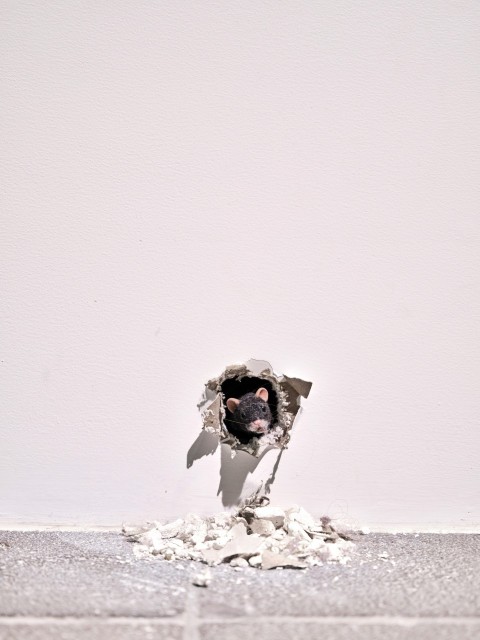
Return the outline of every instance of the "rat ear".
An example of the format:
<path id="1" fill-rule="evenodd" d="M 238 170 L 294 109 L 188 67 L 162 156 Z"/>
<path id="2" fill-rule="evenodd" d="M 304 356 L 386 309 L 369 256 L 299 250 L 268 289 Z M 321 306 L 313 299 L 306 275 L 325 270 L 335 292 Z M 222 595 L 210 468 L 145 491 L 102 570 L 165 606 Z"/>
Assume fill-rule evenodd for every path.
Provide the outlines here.
<path id="1" fill-rule="evenodd" d="M 229 398 L 227 401 L 227 407 L 231 413 L 234 413 L 240 402 L 240 400 L 235 398 Z"/>
<path id="2" fill-rule="evenodd" d="M 268 395 L 269 397 L 268 390 L 265 388 L 260 388 L 255 392 L 256 397 L 259 397 L 266 402 L 268 401 Z"/>

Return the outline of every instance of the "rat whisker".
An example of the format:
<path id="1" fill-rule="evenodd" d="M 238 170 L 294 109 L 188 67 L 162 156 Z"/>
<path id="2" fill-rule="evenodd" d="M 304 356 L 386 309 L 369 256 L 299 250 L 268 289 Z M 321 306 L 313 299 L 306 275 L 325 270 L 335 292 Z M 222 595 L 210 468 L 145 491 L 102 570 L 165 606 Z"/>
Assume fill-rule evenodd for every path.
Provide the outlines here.
<path id="1" fill-rule="evenodd" d="M 237 424 L 245 425 L 245 422 L 237 421 L 234 420 L 229 418 L 224 419 L 229 422 L 231 422 Z"/>

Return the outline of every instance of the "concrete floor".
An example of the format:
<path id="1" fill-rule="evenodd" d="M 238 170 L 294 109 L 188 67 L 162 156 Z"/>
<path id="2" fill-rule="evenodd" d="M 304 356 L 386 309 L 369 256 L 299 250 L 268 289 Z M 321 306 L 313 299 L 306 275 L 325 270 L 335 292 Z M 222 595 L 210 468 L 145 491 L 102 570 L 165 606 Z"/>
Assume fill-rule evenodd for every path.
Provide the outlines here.
<path id="1" fill-rule="evenodd" d="M 193 587 L 192 578 L 204 565 L 183 562 L 171 563 L 155 558 L 136 559 L 131 545 L 121 534 L 90 532 L 0 532 L 0 640 L 65 640 L 142 639 L 237 640 L 254 637 L 258 640 L 276 639 L 369 640 L 467 640 L 480 639 L 480 535 L 428 534 L 370 534 L 359 538 L 354 558 L 348 565 L 329 565 L 308 570 L 277 570 L 266 572 L 249 568 L 238 572 L 227 566 L 213 568 L 213 581 L 208 588 Z"/>

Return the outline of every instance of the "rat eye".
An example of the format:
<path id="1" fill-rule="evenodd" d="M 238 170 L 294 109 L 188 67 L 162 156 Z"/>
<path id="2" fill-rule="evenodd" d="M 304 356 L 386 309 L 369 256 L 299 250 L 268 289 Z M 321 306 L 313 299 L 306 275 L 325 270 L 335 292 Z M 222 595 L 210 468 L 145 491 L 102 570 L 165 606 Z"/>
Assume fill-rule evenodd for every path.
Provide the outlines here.
<path id="1" fill-rule="evenodd" d="M 241 418 L 244 419 L 246 418 L 246 415 L 244 411 L 241 411 L 240 414 Z"/>
<path id="2" fill-rule="evenodd" d="M 262 405 L 261 407 L 261 411 L 264 413 L 266 413 L 266 405 Z"/>

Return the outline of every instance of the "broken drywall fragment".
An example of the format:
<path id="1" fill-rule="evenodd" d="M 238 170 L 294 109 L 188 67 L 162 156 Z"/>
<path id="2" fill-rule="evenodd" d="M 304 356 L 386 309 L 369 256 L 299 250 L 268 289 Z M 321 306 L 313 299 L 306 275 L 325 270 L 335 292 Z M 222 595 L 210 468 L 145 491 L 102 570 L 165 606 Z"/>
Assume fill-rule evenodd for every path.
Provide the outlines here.
<path id="1" fill-rule="evenodd" d="M 300 397 L 307 398 L 313 383 L 275 373 L 268 361 L 250 360 L 246 363 L 228 366 L 221 375 L 206 382 L 203 396 L 198 406 L 201 411 L 204 431 L 218 435 L 220 442 L 230 445 L 232 451 L 243 450 L 258 458 L 269 447 L 285 448 L 288 443 L 295 418 L 300 408 Z M 271 425 L 267 432 L 254 436 L 243 438 L 235 430 L 232 421 L 232 415 L 227 408 L 227 399 L 237 398 L 246 393 L 255 392 L 261 388 L 267 389 L 268 402 L 272 415 Z"/>
<path id="2" fill-rule="evenodd" d="M 271 536 L 272 540 L 280 541 L 284 539 L 287 535 L 287 534 L 283 528 L 278 528 Z"/>
<path id="3" fill-rule="evenodd" d="M 224 412 L 222 399 L 221 395 L 216 395 L 214 399 L 202 415 L 203 419 L 204 429 L 209 433 L 220 435 L 222 431 L 222 424 Z"/>
<path id="4" fill-rule="evenodd" d="M 175 538 L 180 532 L 184 524 L 183 519 L 178 519 L 170 523 L 163 525 L 157 524 L 156 527 L 157 530 L 160 534 L 162 538 Z"/>
<path id="5" fill-rule="evenodd" d="M 245 524 L 241 522 L 234 525 L 231 531 L 231 539 L 222 549 L 210 549 L 203 551 L 203 557 L 208 564 L 218 564 L 233 556 L 250 556 L 255 554 L 262 545 L 264 541 L 262 538 L 253 534 L 248 536 Z"/>
<path id="6" fill-rule="evenodd" d="M 238 556 L 231 559 L 230 563 L 229 563 L 231 567 L 238 568 L 244 568 L 249 566 L 249 562 L 244 558 L 240 556 Z"/>
<path id="7" fill-rule="evenodd" d="M 274 524 L 275 528 L 279 528 L 283 526 L 285 518 L 285 512 L 281 508 L 270 506 L 264 506 L 253 509 L 253 513 L 254 517 L 258 519 L 269 520 Z"/>
<path id="8" fill-rule="evenodd" d="M 250 524 L 250 529 L 252 533 L 257 534 L 263 536 L 271 536 L 276 530 L 275 526 L 271 520 L 265 519 L 253 519 Z"/>
<path id="9" fill-rule="evenodd" d="M 167 548 L 168 544 L 166 540 L 162 538 L 160 532 L 154 528 L 149 531 L 141 533 L 137 538 L 138 542 L 142 545 L 151 549 L 151 553 L 155 554 L 159 553 Z"/>
<path id="10" fill-rule="evenodd" d="M 173 551 L 170 547 L 166 547 L 164 551 L 162 551 L 162 554 L 165 559 L 166 560 L 170 561 L 175 559 L 175 555 Z"/>
<path id="11" fill-rule="evenodd" d="M 208 587 L 212 579 L 212 575 L 210 569 L 207 567 L 204 571 L 197 573 L 192 580 L 192 584 L 199 587 Z"/>
<path id="12" fill-rule="evenodd" d="M 311 538 L 301 524 L 295 521 L 289 521 L 285 522 L 284 528 L 289 535 L 296 538 L 303 539 L 308 541 L 312 539 Z"/>
<path id="13" fill-rule="evenodd" d="M 299 396 L 306 398 L 308 397 L 313 383 L 302 380 L 298 378 L 293 378 L 283 375 L 283 382 L 285 386 L 289 387 Z M 294 396 L 294 394 L 290 393 L 290 396 Z M 297 402 L 297 407 L 301 406 Z"/>
<path id="14" fill-rule="evenodd" d="M 235 519 L 235 517 L 231 513 L 227 512 L 222 512 L 217 514 L 211 518 L 211 522 L 217 527 L 225 529 L 230 528 Z"/>
<path id="15" fill-rule="evenodd" d="M 205 541 L 208 531 L 207 522 L 199 522 L 197 525 L 189 524 L 186 525 L 179 535 L 182 540 L 186 541 L 191 540 L 195 544 L 200 544 Z"/>
<path id="16" fill-rule="evenodd" d="M 300 524 L 304 529 L 309 529 L 316 526 L 315 520 L 304 508 L 300 507 L 294 507 L 286 510 L 286 518 L 291 522 L 296 522 Z"/>
<path id="17" fill-rule="evenodd" d="M 267 570 L 280 567 L 299 568 L 307 568 L 308 566 L 305 562 L 297 559 L 297 558 L 289 556 L 285 556 L 279 553 L 275 553 L 271 551 L 266 550 L 262 552 L 261 563 L 262 569 Z"/>

